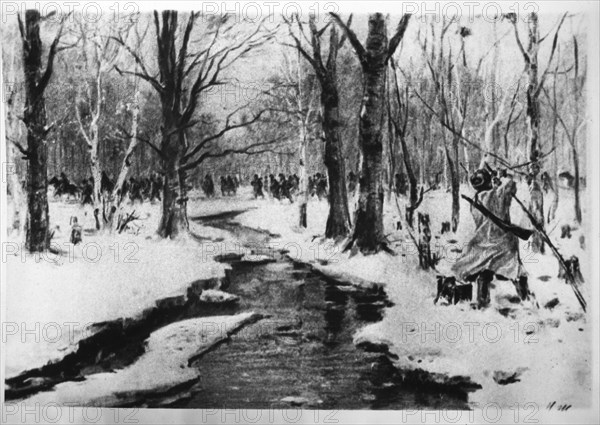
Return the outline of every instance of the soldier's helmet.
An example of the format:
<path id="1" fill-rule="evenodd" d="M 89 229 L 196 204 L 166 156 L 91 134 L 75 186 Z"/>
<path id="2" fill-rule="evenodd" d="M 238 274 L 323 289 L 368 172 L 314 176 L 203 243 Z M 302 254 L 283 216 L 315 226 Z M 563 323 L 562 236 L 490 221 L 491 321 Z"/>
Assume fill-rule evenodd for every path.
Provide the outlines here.
<path id="1" fill-rule="evenodd" d="M 472 174 L 470 178 L 470 182 L 473 188 L 478 192 L 491 189 L 491 175 L 488 170 L 483 169 L 479 169 Z"/>

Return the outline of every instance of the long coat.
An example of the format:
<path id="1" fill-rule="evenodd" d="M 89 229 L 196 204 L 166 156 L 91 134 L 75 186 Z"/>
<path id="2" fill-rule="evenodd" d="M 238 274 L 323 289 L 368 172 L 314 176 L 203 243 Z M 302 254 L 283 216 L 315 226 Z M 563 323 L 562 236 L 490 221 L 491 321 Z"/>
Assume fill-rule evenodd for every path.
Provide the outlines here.
<path id="1" fill-rule="evenodd" d="M 511 279 L 515 279 L 523 273 L 521 262 L 519 256 L 519 244 L 517 236 L 503 230 L 471 205 L 471 211 L 476 227 L 475 233 L 472 238 L 463 249 L 462 255 L 452 267 L 452 272 L 460 278 L 464 279 L 485 270 L 493 271 L 497 275 Z M 495 186 L 490 190 L 479 192 L 474 199 L 479 202 L 488 210 L 498 217 L 510 223 L 510 207 L 512 200 L 512 195 L 516 193 L 516 183 L 511 179 L 503 179 L 500 185 Z"/>

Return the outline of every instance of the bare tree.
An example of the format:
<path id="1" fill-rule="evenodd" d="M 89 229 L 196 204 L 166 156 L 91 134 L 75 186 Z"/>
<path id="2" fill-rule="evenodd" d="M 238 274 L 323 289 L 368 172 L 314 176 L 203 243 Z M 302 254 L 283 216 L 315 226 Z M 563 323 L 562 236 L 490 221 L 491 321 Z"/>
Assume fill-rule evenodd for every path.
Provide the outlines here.
<path id="1" fill-rule="evenodd" d="M 86 144 L 90 159 L 90 169 L 94 182 L 93 199 L 95 208 L 101 208 L 103 203 L 102 182 L 102 165 L 100 161 L 100 142 L 102 138 L 100 132 L 105 100 L 105 87 L 104 83 L 107 73 L 111 71 L 119 54 L 119 45 L 113 41 L 112 35 L 122 30 L 114 20 L 110 20 L 99 25 L 95 23 L 90 23 L 81 18 L 79 25 L 79 29 L 81 41 L 81 54 L 85 68 L 81 77 L 84 81 L 81 87 L 78 87 L 77 98 L 75 106 L 76 116 L 80 131 Z"/>
<path id="2" fill-rule="evenodd" d="M 571 84 L 572 104 L 570 101 L 568 104 L 572 113 L 571 126 L 568 125 L 557 107 L 556 96 L 556 92 L 552 100 L 545 87 L 542 89 L 553 110 L 555 119 L 557 119 L 563 129 L 570 148 L 574 172 L 574 180 L 573 184 L 574 192 L 574 211 L 576 220 L 580 225 L 582 221 L 581 201 L 580 196 L 580 175 L 579 152 L 577 138 L 578 133 L 585 126 L 586 122 L 580 115 L 580 104 L 585 82 L 585 75 L 580 75 L 578 43 L 576 36 L 573 36 L 574 63 L 573 70 L 573 76 L 571 80 Z M 555 79 L 557 72 L 555 70 Z"/>
<path id="3" fill-rule="evenodd" d="M 122 140 L 128 140 L 128 144 L 117 179 L 114 186 L 112 196 L 112 205 L 118 207 L 123 198 L 124 186 L 131 164 L 134 152 L 140 141 L 138 137 L 138 132 L 140 113 L 140 86 L 141 78 L 136 73 L 140 71 L 136 64 L 134 64 L 135 69 L 134 74 L 131 78 L 134 90 L 132 102 L 127 104 L 131 112 L 131 127 L 129 133 L 120 135 Z M 137 24 L 134 27 L 135 38 L 133 47 L 134 51 L 140 51 L 149 27 L 148 25 L 141 34 L 139 31 Z"/>
<path id="4" fill-rule="evenodd" d="M 517 16 L 514 12 L 503 16 L 513 25 L 516 42 L 525 62 L 525 68 L 528 75 L 527 96 L 527 115 L 528 137 L 529 173 L 528 180 L 530 196 L 529 210 L 538 222 L 543 226 L 544 221 L 543 204 L 543 193 L 538 178 L 540 171 L 539 159 L 541 154 L 539 143 L 540 110 L 539 97 L 549 70 L 557 46 L 558 34 L 567 14 L 563 15 L 556 30 L 550 55 L 547 66 L 540 78 L 538 71 L 538 54 L 541 44 L 547 36 L 540 37 L 537 13 L 532 11 L 527 22 L 528 28 L 528 41 L 527 50 L 523 45 L 519 35 L 517 20 Z M 534 252 L 544 252 L 544 240 L 540 232 L 535 232 L 532 239 L 532 248 Z"/>
<path id="5" fill-rule="evenodd" d="M 295 47 L 310 64 L 314 70 L 321 87 L 322 126 L 325 142 L 325 164 L 328 170 L 329 188 L 329 202 L 330 208 L 325 231 L 325 237 L 330 238 L 346 237 L 350 229 L 350 216 L 348 206 L 344 158 L 342 154 L 342 145 L 339 128 L 340 124 L 339 97 L 337 82 L 337 58 L 339 50 L 345 42 L 346 37 L 339 38 L 336 26 L 331 26 L 330 31 L 327 60 L 324 62 L 321 47 L 321 37 L 329 25 L 317 30 L 314 14 L 309 17 L 310 38 L 309 45 L 312 51 L 308 51 L 302 46 L 301 39 L 309 40 L 304 32 L 302 24 L 296 15 L 296 20 L 301 36 L 296 37 L 291 28 L 291 23 L 287 21 L 290 33 L 295 43 Z"/>
<path id="6" fill-rule="evenodd" d="M 407 143 L 410 128 L 408 126 L 410 120 L 409 113 L 409 86 L 407 83 L 402 93 L 397 74 L 398 69 L 393 58 L 391 58 L 390 62 L 391 66 L 392 86 L 393 93 L 388 93 L 388 107 L 389 119 L 393 130 L 391 137 L 395 142 L 399 141 L 400 143 L 402 158 L 409 185 L 409 204 L 406 208 L 406 219 L 409 226 L 413 227 L 413 215 L 423 198 L 424 191 L 421 187 L 421 195 L 419 198 L 419 191 L 416 174 L 414 170 L 412 156 Z M 391 100 L 395 99 L 397 109 L 395 113 L 392 112 Z"/>
<path id="7" fill-rule="evenodd" d="M 40 252 L 46 250 L 49 246 L 50 240 L 47 190 L 48 192 L 47 167 L 47 135 L 53 129 L 53 125 L 48 125 L 47 121 L 46 106 L 44 93 L 53 74 L 53 67 L 56 54 L 62 50 L 72 46 L 59 46 L 66 16 L 61 18 L 58 31 L 50 46 L 45 68 L 42 65 L 43 48 L 40 36 L 40 29 L 43 19 L 38 10 L 29 9 L 25 11 L 25 24 L 23 24 L 21 17 L 17 15 L 19 30 L 22 41 L 24 77 L 26 93 L 25 107 L 22 119 L 27 129 L 27 148 L 16 142 L 16 146 L 24 156 L 28 163 L 27 185 L 28 211 L 26 229 L 26 247 L 31 252 Z"/>
<path id="8" fill-rule="evenodd" d="M 439 106 L 439 111 L 436 111 L 418 91 L 414 93 L 438 119 L 443 128 L 449 130 L 451 134 L 451 143 L 449 147 L 444 133 L 443 141 L 443 148 L 445 156 L 445 165 L 450 176 L 452 199 L 451 223 L 453 232 L 457 231 L 460 215 L 460 194 L 459 146 L 465 139 L 464 132 L 472 84 L 462 84 L 462 78 L 468 78 L 466 65 L 452 62 L 452 52 L 450 51 L 446 57 L 444 53 L 444 41 L 446 33 L 454 21 L 443 21 L 439 39 L 439 49 L 436 57 L 435 50 L 435 45 L 432 41 L 432 53 L 430 57 L 427 51 L 426 43 L 420 41 L 422 52 L 430 72 L 434 87 L 436 102 Z M 464 49 L 464 43 L 461 43 L 461 51 L 457 56 L 457 61 L 461 59 L 461 54 Z M 434 27 L 432 22 L 432 39 L 434 36 Z M 476 76 L 479 70 L 479 66 L 475 74 Z"/>
<path id="9" fill-rule="evenodd" d="M 296 123 L 294 131 L 299 135 L 298 149 L 299 191 L 299 227 L 307 228 L 307 206 L 309 197 L 308 180 L 308 154 L 309 142 L 313 128 L 317 122 L 318 109 L 315 95 L 316 89 L 316 75 L 305 73 L 300 51 L 296 49 L 298 56 L 296 66 L 284 52 L 280 75 L 274 85 L 262 93 L 268 96 L 268 110 L 282 113 L 287 127 L 289 127 L 288 118 L 294 119 Z"/>
<path id="10" fill-rule="evenodd" d="M 257 152 L 252 147 L 262 147 L 279 141 L 260 142 L 241 148 L 217 149 L 215 144 L 228 132 L 245 127 L 258 121 L 265 112 L 261 111 L 251 118 L 243 117 L 234 122 L 235 117 L 246 105 L 235 110 L 227 116 L 224 128 L 213 135 L 204 138 L 195 144 L 189 143 L 186 131 L 198 124 L 197 111 L 201 107 L 200 95 L 213 87 L 225 84 L 222 73 L 247 54 L 273 37 L 273 31 L 266 31 L 262 21 L 250 34 L 232 38 L 225 36 L 233 27 L 228 16 L 211 17 L 208 21 L 208 31 L 203 35 L 204 47 L 194 52 L 191 48 L 196 44 L 191 42 L 192 33 L 200 16 L 199 12 L 191 12 L 184 27 L 179 25 L 179 12 L 170 10 L 154 11 L 154 22 L 156 37 L 158 75 L 152 74 L 139 54 L 121 38 L 115 39 L 129 51 L 139 70 L 129 71 L 117 69 L 120 73 L 135 75 L 148 82 L 159 95 L 162 113 L 161 137 L 159 147 L 147 139 L 143 139 L 160 157 L 164 174 L 162 205 L 162 214 L 158 230 L 160 236 L 173 238 L 188 230 L 186 177 L 188 173 L 208 158 L 236 153 Z M 221 40 L 223 46 L 217 45 Z"/>
<path id="11" fill-rule="evenodd" d="M 364 253 L 376 253 L 383 249 L 388 250 L 383 227 L 383 207 L 384 197 L 382 183 L 383 124 L 386 114 L 385 96 L 388 62 L 395 52 L 403 37 L 411 17 L 408 13 L 402 17 L 392 38 L 388 40 L 386 21 L 381 12 L 369 15 L 369 29 L 365 47 L 361 43 L 347 24 L 342 21 L 338 15 L 331 13 L 335 21 L 343 30 L 358 57 L 363 73 L 363 100 L 361 106 L 359 130 L 360 147 L 363 156 L 359 198 L 357 207 L 353 233 L 347 248 L 355 244 Z"/>
<path id="12" fill-rule="evenodd" d="M 6 108 L 6 139 L 12 143 L 7 143 L 7 161 L 16 168 L 18 156 L 15 140 L 19 145 L 22 137 L 22 127 L 17 115 L 18 90 L 17 89 L 17 57 L 14 44 L 11 50 L 11 55 L 8 61 L 4 62 L 7 78 L 4 80 L 16 82 L 12 86 L 5 84 Z M 7 173 L 9 178 L 8 185 L 9 192 L 12 196 L 12 200 L 14 207 L 14 213 L 12 226 L 17 227 L 19 234 L 23 236 L 27 217 L 27 205 L 24 192 L 23 187 L 15 168 Z"/>

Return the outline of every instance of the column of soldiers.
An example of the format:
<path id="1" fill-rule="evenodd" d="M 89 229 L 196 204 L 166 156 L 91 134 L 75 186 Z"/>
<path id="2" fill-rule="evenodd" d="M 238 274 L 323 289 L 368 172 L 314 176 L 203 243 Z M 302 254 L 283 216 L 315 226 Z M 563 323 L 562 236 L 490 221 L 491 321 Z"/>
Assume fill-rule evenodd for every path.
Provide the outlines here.
<path id="1" fill-rule="evenodd" d="M 161 200 L 161 193 L 163 186 L 163 181 L 161 176 L 156 173 L 152 173 L 149 177 L 142 177 L 136 178 L 132 176 L 123 183 L 123 187 L 117 191 L 117 195 L 122 200 L 128 197 L 131 202 L 148 200 L 152 202 L 155 200 Z M 79 199 L 82 205 L 93 204 L 94 181 L 93 177 L 83 178 L 79 185 L 71 182 L 64 172 L 58 177 L 55 176 L 49 180 L 49 185 L 54 188 L 54 197 L 66 195 L 69 198 Z M 101 191 L 105 196 L 110 197 L 114 189 L 115 184 L 109 175 L 104 170 L 101 177 Z"/>

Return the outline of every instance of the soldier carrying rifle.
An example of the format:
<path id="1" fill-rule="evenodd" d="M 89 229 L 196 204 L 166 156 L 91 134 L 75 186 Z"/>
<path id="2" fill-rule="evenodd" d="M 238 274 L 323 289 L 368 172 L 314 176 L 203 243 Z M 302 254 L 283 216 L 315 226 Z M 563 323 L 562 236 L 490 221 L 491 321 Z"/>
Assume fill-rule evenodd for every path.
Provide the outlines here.
<path id="1" fill-rule="evenodd" d="M 533 232 L 511 224 L 510 213 L 510 208 L 513 197 L 516 193 L 516 185 L 512 177 L 507 174 L 505 170 L 499 173 L 486 166 L 472 173 L 469 181 L 476 192 L 474 199 L 463 196 L 471 205 L 471 212 L 476 226 L 474 234 L 465 247 L 461 256 L 452 267 L 452 272 L 461 280 L 469 282 L 477 282 L 477 300 L 480 307 L 484 307 L 490 303 L 489 287 L 494 278 L 501 280 L 511 280 L 515 285 L 518 294 L 522 300 L 527 299 L 529 295 L 527 275 L 522 265 L 519 255 L 519 238 L 527 240 Z"/>

